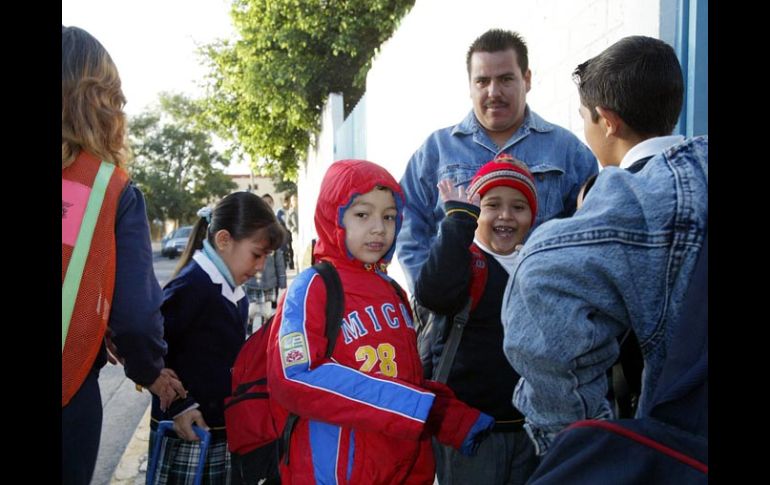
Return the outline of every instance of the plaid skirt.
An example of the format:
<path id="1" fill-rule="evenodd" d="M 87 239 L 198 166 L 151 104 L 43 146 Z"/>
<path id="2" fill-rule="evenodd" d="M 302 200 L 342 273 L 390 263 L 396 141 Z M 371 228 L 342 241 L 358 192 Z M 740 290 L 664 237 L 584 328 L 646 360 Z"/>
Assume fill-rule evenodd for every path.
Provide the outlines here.
<path id="1" fill-rule="evenodd" d="M 192 485 L 194 481 L 196 468 L 200 457 L 200 447 L 199 443 L 164 435 L 158 457 L 149 456 L 149 459 L 157 458 L 156 477 L 147 477 L 146 485 Z M 225 438 L 216 439 L 212 437 L 207 453 L 202 482 L 203 485 L 230 485 L 231 479 L 231 459 L 230 454 L 227 450 L 227 443 Z M 150 434 L 149 450 L 152 450 L 157 436 L 157 431 L 152 430 Z"/>

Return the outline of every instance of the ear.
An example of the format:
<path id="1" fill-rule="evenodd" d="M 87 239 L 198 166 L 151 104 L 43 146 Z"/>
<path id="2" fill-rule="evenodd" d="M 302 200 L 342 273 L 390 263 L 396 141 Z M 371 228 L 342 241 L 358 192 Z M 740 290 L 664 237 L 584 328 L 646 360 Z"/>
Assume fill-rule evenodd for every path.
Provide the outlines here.
<path id="1" fill-rule="evenodd" d="M 220 251 L 227 249 L 233 241 L 233 240 L 228 230 L 222 229 L 217 231 L 214 237 L 216 249 Z"/>
<path id="2" fill-rule="evenodd" d="M 598 122 L 604 127 L 605 135 L 606 137 L 619 135 L 624 125 L 624 123 L 620 116 L 614 111 L 610 109 L 597 106 L 596 110 L 600 118 Z"/>
<path id="3" fill-rule="evenodd" d="M 527 94 L 530 91 L 531 87 L 531 69 L 528 69 L 525 74 L 524 72 L 523 78 L 525 82 L 526 90 Z"/>

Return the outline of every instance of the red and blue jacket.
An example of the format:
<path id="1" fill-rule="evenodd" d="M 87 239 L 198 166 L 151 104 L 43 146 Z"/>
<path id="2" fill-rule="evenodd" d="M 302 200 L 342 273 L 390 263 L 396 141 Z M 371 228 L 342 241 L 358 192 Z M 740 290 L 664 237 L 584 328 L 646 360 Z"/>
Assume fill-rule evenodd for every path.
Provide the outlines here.
<path id="1" fill-rule="evenodd" d="M 370 162 L 347 160 L 333 164 L 323 179 L 315 217 L 318 240 L 314 253 L 316 260 L 327 260 L 335 266 L 342 282 L 344 297 L 343 321 L 331 357 L 326 357 L 327 344 L 325 326 L 326 289 L 322 278 L 311 268 L 297 276 L 278 307 L 268 349 L 268 380 L 271 398 L 300 417 L 290 439 L 287 462 L 280 463 L 282 483 L 310 484 L 317 483 L 417 483 L 432 484 L 435 466 L 429 438 L 435 434 L 440 441 L 461 448 L 491 425 L 491 418 L 455 399 L 448 389 L 424 380 L 410 310 L 389 282 L 385 270 L 394 250 L 393 246 L 377 264 L 369 265 L 357 260 L 347 251 L 342 216 L 356 196 L 367 193 L 376 186 L 385 186 L 393 192 L 398 211 L 396 234 L 400 228 L 404 199 L 398 184 L 386 170 Z"/>

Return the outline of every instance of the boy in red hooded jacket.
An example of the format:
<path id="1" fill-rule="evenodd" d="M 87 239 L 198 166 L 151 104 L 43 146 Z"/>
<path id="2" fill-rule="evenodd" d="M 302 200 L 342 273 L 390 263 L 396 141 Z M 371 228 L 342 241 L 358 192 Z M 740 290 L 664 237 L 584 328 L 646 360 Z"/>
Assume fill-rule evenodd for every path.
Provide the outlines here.
<path id="1" fill-rule="evenodd" d="M 393 254 L 395 238 L 401 226 L 404 198 L 398 183 L 385 169 L 368 161 L 346 160 L 333 163 L 323 179 L 314 217 L 319 240 L 314 249 L 315 258 L 333 263 L 341 279 L 344 296 L 343 322 L 331 357 L 326 359 L 325 317 L 326 289 L 319 275 L 311 267 L 297 276 L 278 307 L 268 349 L 268 379 L 271 396 L 299 418 L 290 439 L 288 454 L 281 462 L 280 474 L 283 484 L 337 483 L 342 484 L 433 484 L 435 467 L 430 442 L 431 435 L 471 456 L 494 422 L 491 417 L 458 401 L 445 385 L 424 380 L 410 310 L 390 283 L 385 269 Z"/>

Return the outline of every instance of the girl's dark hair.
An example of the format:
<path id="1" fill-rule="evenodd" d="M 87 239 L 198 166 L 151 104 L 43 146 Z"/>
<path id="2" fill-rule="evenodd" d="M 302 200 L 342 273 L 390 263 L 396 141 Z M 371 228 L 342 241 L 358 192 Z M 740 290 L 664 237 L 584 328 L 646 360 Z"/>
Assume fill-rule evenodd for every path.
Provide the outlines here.
<path id="1" fill-rule="evenodd" d="M 262 231 L 262 237 L 267 241 L 269 250 L 275 250 L 282 246 L 287 236 L 285 231 L 281 226 L 269 205 L 261 198 L 249 192 L 235 192 L 223 198 L 211 212 L 210 223 L 203 216 L 196 222 L 191 233 L 186 247 L 174 272 L 172 278 L 178 274 L 190 261 L 195 251 L 203 248 L 203 240 L 206 236 L 212 246 L 216 248 L 214 237 L 219 230 L 227 230 L 235 241 L 254 237 L 258 232 Z"/>

